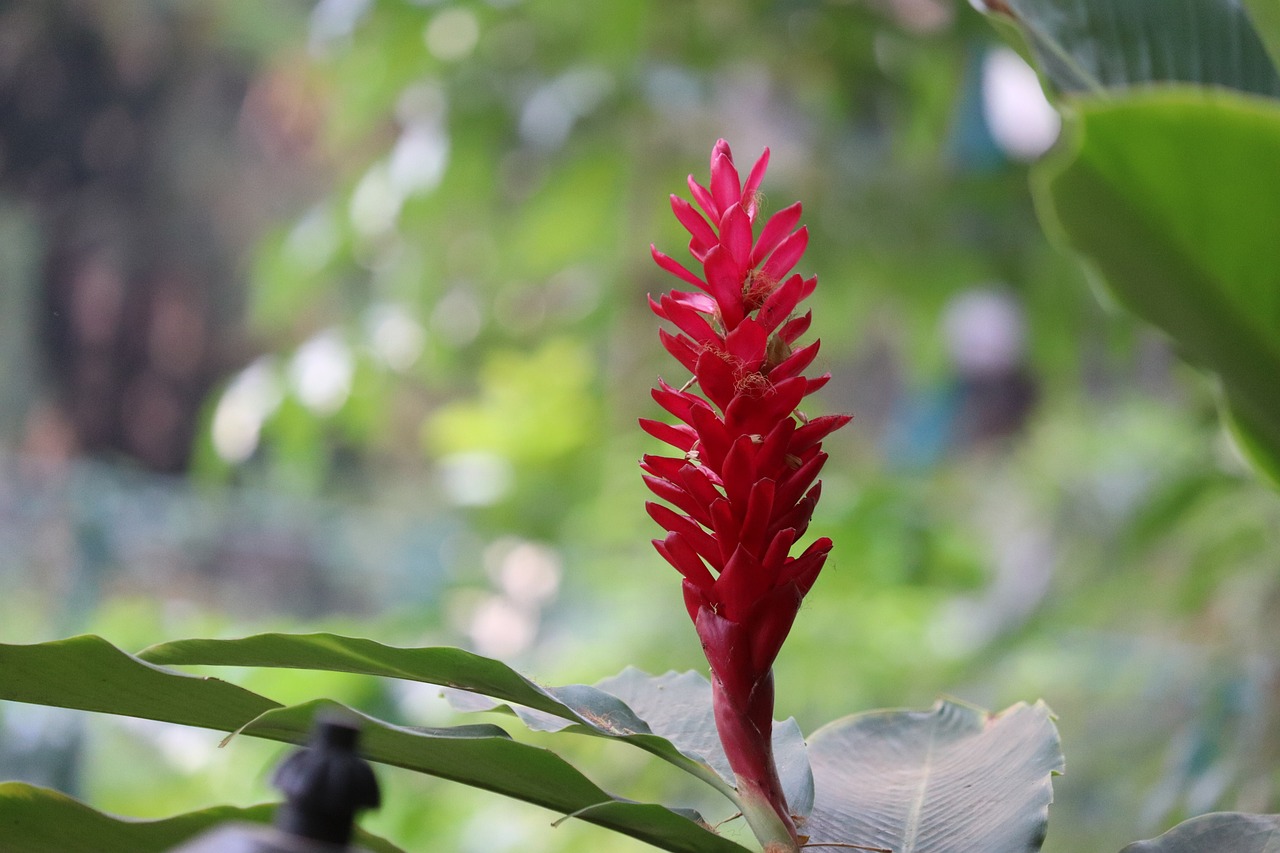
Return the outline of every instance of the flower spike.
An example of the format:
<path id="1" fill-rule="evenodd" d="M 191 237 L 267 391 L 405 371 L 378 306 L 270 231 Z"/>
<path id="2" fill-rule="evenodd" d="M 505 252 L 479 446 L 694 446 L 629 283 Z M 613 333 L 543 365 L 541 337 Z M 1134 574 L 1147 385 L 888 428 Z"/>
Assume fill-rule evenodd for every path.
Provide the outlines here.
<path id="1" fill-rule="evenodd" d="M 806 420 L 795 412 L 802 399 L 825 384 L 829 376 L 803 377 L 818 352 L 819 342 L 796 346 L 810 324 L 810 313 L 796 316 L 798 305 L 812 293 L 818 280 L 793 272 L 808 244 L 808 229 L 799 224 L 802 208 L 798 202 L 777 212 L 760 227 L 758 193 L 770 158 L 767 148 L 742 182 L 728 143 L 720 139 L 713 148 L 709 183 L 687 179 L 693 202 L 671 196 L 672 211 L 690 235 L 689 251 L 696 264 L 690 268 L 651 246 L 654 262 L 696 292 L 672 291 L 648 302 L 653 312 L 677 331 L 659 330 L 661 343 L 694 378 L 678 389 L 660 381 L 652 396 L 678 423 L 641 419 L 642 429 L 675 449 L 678 457 L 646 456 L 641 463 L 649 489 L 666 504 L 648 503 L 647 512 L 668 533 L 653 543 L 658 551 L 683 577 L 684 600 L 711 667 L 715 721 L 737 785 L 743 813 L 768 853 L 798 852 L 801 838 L 786 801 L 772 753 L 773 683 L 772 666 L 803 599 L 818 577 L 833 543 L 820 537 L 795 557 L 790 553 L 807 529 L 822 486 L 817 477 L 826 459 L 820 441 L 850 419 L 842 414 Z"/>

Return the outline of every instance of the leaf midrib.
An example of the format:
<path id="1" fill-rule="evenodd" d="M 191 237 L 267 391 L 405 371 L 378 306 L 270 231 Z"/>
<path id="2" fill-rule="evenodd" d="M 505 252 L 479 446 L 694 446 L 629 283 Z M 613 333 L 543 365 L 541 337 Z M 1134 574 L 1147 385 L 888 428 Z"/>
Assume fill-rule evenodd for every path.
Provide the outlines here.
<path id="1" fill-rule="evenodd" d="M 934 764 L 933 758 L 939 724 L 935 720 L 931 727 L 923 764 L 923 768 L 916 795 L 912 801 L 903 830 L 903 853 L 914 853 L 921 823 L 921 819 L 929 785 L 932 779 Z"/>

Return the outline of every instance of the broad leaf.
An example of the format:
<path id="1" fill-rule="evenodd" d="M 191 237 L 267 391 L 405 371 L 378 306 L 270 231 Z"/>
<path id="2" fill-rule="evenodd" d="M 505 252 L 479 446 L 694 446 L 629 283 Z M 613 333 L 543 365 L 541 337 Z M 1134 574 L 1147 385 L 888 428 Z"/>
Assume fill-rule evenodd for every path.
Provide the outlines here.
<path id="1" fill-rule="evenodd" d="M 1014 23 L 1041 70 L 1055 88 L 1065 92 L 1093 92 L 1167 82 L 1179 82 L 1221 87 L 1280 98 L 1280 76 L 1240 0 L 974 0 L 974 4 L 998 21 Z"/>
<path id="2" fill-rule="evenodd" d="M 1230 413 L 1253 460 L 1280 483 L 1280 265 L 1275 234 L 1280 211 L 1280 106 L 1267 100 L 1188 89 L 1136 94 L 1112 101 L 1077 104 L 1069 126 L 1071 144 L 1039 167 L 1035 177 L 1036 198 L 1044 225 L 1086 258 L 1123 305 L 1171 335 L 1186 358 L 1219 375 Z"/>
<path id="3" fill-rule="evenodd" d="M 277 806 L 262 805 L 245 808 L 218 806 L 157 820 L 138 820 L 119 818 L 96 810 L 60 792 L 16 782 L 0 783 L 0 849 L 22 853 L 102 853 L 106 851 L 127 851 L 131 853 L 162 853 L 220 824 L 231 821 L 258 823 L 270 822 Z M 399 848 L 375 836 L 357 829 L 356 844 L 375 853 L 402 853 Z"/>
<path id="4" fill-rule="evenodd" d="M 35 645 L 0 645 L 0 699 L 127 715 L 229 731 L 243 730 L 247 734 L 292 743 L 305 743 L 318 702 L 290 709 L 229 683 L 169 671 L 126 654 L 95 636 Z M 711 832 L 689 815 L 654 805 L 625 802 L 607 794 L 552 751 L 512 741 L 501 728 L 488 725 L 435 729 L 399 727 L 361 715 L 365 725 L 361 749 L 371 759 L 446 778 L 534 803 L 629 835 L 670 851 L 741 853 L 742 847 Z"/>
<path id="5" fill-rule="evenodd" d="M 1273 853 L 1280 848 L 1280 815 L 1264 815 L 1233 813 L 1214 813 L 1187 820 L 1155 839 L 1136 842 L 1125 847 L 1120 853 Z"/>
<path id="6" fill-rule="evenodd" d="M 816 798 L 813 813 L 801 828 L 815 846 L 808 849 L 836 851 L 822 842 L 841 842 L 884 848 L 897 853 L 1026 853 L 1039 850 L 1046 832 L 1048 807 L 1052 799 L 1051 777 L 1064 768 L 1059 739 L 1046 706 L 1018 704 L 997 716 L 945 700 L 929 712 L 883 711 L 852 716 L 825 726 L 810 738 L 810 757 L 815 778 Z"/>

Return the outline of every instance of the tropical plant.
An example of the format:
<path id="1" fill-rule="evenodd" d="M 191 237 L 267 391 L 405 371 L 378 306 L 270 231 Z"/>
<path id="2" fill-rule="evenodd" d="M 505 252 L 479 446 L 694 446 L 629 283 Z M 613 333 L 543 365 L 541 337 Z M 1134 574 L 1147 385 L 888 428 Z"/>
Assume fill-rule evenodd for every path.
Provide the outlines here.
<path id="1" fill-rule="evenodd" d="M 5 699 L 144 717 L 291 742 L 303 741 L 325 700 L 289 707 L 219 680 L 194 678 L 161 668 L 172 664 L 330 669 L 439 684 L 488 698 L 459 701 L 460 706 L 489 710 L 499 701 L 533 729 L 590 734 L 631 743 L 679 767 L 731 799 L 769 853 L 828 846 L 873 850 L 934 849 L 956 835 L 980 840 L 989 850 L 1033 850 L 1045 833 L 1051 776 L 1063 767 L 1057 736 L 1045 705 L 1016 706 L 997 716 L 947 701 L 926 712 L 881 712 L 844 718 L 804 739 L 793 719 L 774 726 L 773 662 L 833 543 L 821 537 L 794 557 L 788 552 L 806 531 L 820 491 L 821 440 L 850 419 L 842 414 L 806 419 L 796 407 L 830 377 L 804 378 L 819 344 L 792 349 L 812 319 L 795 311 L 817 280 L 791 273 L 808 241 L 797 204 L 779 211 L 757 230 L 757 193 L 769 158 L 766 150 L 743 183 L 723 139 L 713 149 L 709 189 L 689 179 L 700 212 L 678 198 L 672 207 L 692 236 L 690 251 L 703 267 L 701 278 L 655 249 L 657 263 L 702 292 L 669 292 L 652 306 L 681 333 L 661 333 L 662 343 L 694 377 L 680 390 L 661 383 L 653 396 L 682 423 L 641 422 L 647 431 L 681 451 L 680 458 L 646 456 L 643 465 L 650 488 L 685 514 L 651 502 L 649 512 L 669 533 L 654 546 L 684 577 L 684 599 L 711 667 L 711 683 L 692 673 L 654 677 L 632 670 L 598 684 L 543 688 L 499 663 L 454 649 L 398 649 L 348 637 L 271 635 L 226 641 L 188 640 L 149 648 L 135 658 L 94 637 L 2 649 Z M 616 830 L 673 851 L 740 849 L 691 811 L 627 801 L 605 792 L 555 754 L 514 741 L 497 725 L 428 729 L 405 727 L 345 709 L 363 722 L 365 751 L 369 758 L 493 790 Z M 13 822 L 42 834 L 14 840 L 23 850 L 47 843 L 48 825 L 27 812 L 67 810 L 68 843 L 104 816 L 49 793 L 16 786 L 1 807 L 20 814 Z M 138 824 L 132 844 L 166 837 L 147 824 Z M 208 822 L 191 816 L 179 823 L 194 829 Z M 999 790 L 996 808 L 983 808 Z"/>
<path id="2" fill-rule="evenodd" d="M 532 731 L 592 736 L 640 748 L 731 800 L 767 851 L 853 847 L 889 851 L 1035 851 L 1045 837 L 1052 778 L 1064 765 L 1047 706 L 1017 705 L 997 715 L 945 700 L 929 711 L 877 711 L 845 717 L 804 737 L 794 720 L 774 722 L 773 663 L 833 544 L 823 537 L 791 557 L 817 502 L 822 439 L 847 421 L 842 415 L 808 420 L 796 412 L 802 399 L 826 381 L 802 376 L 818 345 L 797 346 L 811 319 L 794 313 L 817 281 L 793 273 L 808 240 L 796 205 L 757 223 L 766 156 L 741 180 L 726 144 L 713 149 L 710 186 L 689 183 L 695 201 L 672 200 L 701 272 L 693 272 L 655 249 L 657 264 L 701 292 L 664 294 L 652 307 L 680 333 L 661 332 L 663 344 L 693 378 L 680 388 L 660 383 L 654 399 L 680 423 L 644 422 L 645 431 L 676 448 L 677 457 L 646 456 L 647 483 L 673 509 L 650 503 L 649 513 L 668 533 L 654 545 L 684 578 L 685 604 L 710 663 L 711 682 L 694 673 L 649 675 L 630 668 L 593 686 L 544 687 L 497 661 L 450 648 L 398 648 L 334 634 L 264 634 L 236 640 L 178 640 L 131 655 L 94 636 L 0 649 L 0 699 L 161 720 L 291 743 L 301 743 L 327 699 L 288 705 L 222 680 L 185 674 L 177 666 L 286 668 L 345 672 L 445 686 L 458 709 L 509 713 Z M 1170 334 L 1189 357 L 1221 378 L 1224 408 L 1260 471 L 1280 471 L 1280 418 L 1274 390 L 1280 371 L 1280 291 L 1268 237 L 1280 186 L 1255 164 L 1280 162 L 1275 67 L 1264 51 L 1280 43 L 1276 19 L 1260 1 L 1252 19 L 1232 0 L 1203 0 L 1174 9 L 1152 2 L 1006 0 L 987 4 L 995 23 L 1037 59 L 1069 122 L 1061 149 L 1035 171 L 1036 194 L 1047 227 L 1088 258 L 1120 301 Z M 514 738 L 499 725 L 418 728 L 345 709 L 363 722 L 367 757 L 531 802 L 674 851 L 731 851 L 741 848 L 689 809 L 614 796 L 555 753 Z M 157 851 L 231 813 L 223 809 L 151 824 L 116 820 L 50 791 L 10 782 L 0 789 L 0 822 L 8 845 L 23 851 L 102 849 L 97 844 Z M 1220 814 L 1195 819 L 1125 852 L 1263 851 L 1276 828 L 1274 817 Z M 1157 33 L 1204 40 L 1167 67 L 1153 60 Z M 1219 68 L 1216 37 L 1238 46 L 1238 62 Z M 365 845 L 391 851 L 391 843 L 366 836 Z"/>

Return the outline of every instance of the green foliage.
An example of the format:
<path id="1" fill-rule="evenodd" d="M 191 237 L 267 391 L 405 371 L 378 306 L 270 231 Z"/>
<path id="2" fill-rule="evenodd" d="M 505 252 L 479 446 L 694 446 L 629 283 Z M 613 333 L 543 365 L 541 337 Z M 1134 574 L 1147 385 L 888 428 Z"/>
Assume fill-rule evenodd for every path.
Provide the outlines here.
<path id="1" fill-rule="evenodd" d="M 1280 482 L 1280 411 L 1275 405 L 1274 383 L 1280 371 L 1276 341 L 1280 320 L 1280 280 L 1274 274 L 1269 230 L 1280 185 L 1250 165 L 1273 161 L 1280 138 L 1280 107 L 1271 99 L 1241 100 L 1219 89 L 1280 97 L 1280 74 L 1266 51 L 1275 49 L 1275 13 L 1250 9 L 1263 26 L 1261 37 L 1239 0 L 1206 0 L 1176 5 L 1135 0 L 1118 4 L 1080 0 L 1060 4 L 1015 0 L 985 7 L 1005 35 L 1012 20 L 1052 85 L 1072 96 L 1067 147 L 1038 170 L 1040 211 L 1047 228 L 1086 258 L 1124 305 L 1172 336 L 1188 358 L 1221 377 L 1226 406 L 1242 447 L 1261 470 Z M 1169 94 L 1141 92 L 1146 86 L 1173 83 L 1198 85 Z"/>
<path id="2" fill-rule="evenodd" d="M 141 853 L 163 853 L 197 834 L 226 821 L 270 822 L 273 810 L 272 806 L 264 805 L 245 809 L 223 806 L 191 812 L 168 819 L 148 821 L 123 820 L 96 810 L 60 792 L 16 782 L 0 783 L 0 828 L 8 849 L 25 853 L 100 853 L 107 850 L 134 851 Z M 396 848 L 382 846 L 389 853 Z"/>
<path id="3" fill-rule="evenodd" d="M 451 403 L 434 413 L 424 428 L 424 441 L 434 454 L 488 451 L 523 466 L 543 467 L 565 463 L 574 452 L 583 450 L 593 439 L 592 425 L 598 422 L 599 413 L 591 385 L 594 379 L 590 352 L 570 340 L 550 340 L 535 353 L 494 352 L 480 371 L 482 391 L 479 399 Z"/>
<path id="4" fill-rule="evenodd" d="M 734 853 L 742 848 L 713 834 L 696 814 L 681 814 L 659 805 L 630 802 L 610 795 L 554 753 L 512 740 L 501 728 L 487 724 L 444 729 L 396 726 L 323 700 L 265 713 L 242 727 L 239 733 L 296 743 L 304 742 L 317 713 L 333 711 L 355 715 L 362 729 L 361 751 L 371 760 L 429 774 L 498 793 L 548 808 L 562 815 L 594 823 L 676 853 L 704 850 Z"/>
<path id="5" fill-rule="evenodd" d="M 261 805 L 245 808 L 217 806 L 159 820 L 122 819 L 96 810 L 60 792 L 16 782 L 0 783 L 0 828 L 6 849 L 23 853 L 102 853 L 106 851 L 128 851 L 132 853 L 163 853 L 210 829 L 229 822 L 269 823 L 275 811 L 274 805 Z M 353 842 L 373 853 L 401 853 L 400 848 L 358 829 Z"/>
<path id="6" fill-rule="evenodd" d="M 0 685 L 0 698 L 178 722 L 288 743 L 303 743 L 317 714 L 335 709 L 362 724 L 362 751 L 369 759 L 500 793 L 627 834 L 675 853 L 743 849 L 711 831 L 696 812 L 628 801 L 606 793 L 555 753 L 512 740 L 503 729 L 490 725 L 439 728 L 405 727 L 321 699 L 286 707 L 222 681 L 182 675 L 157 666 L 155 662 L 334 670 L 444 684 L 524 705 L 514 710 L 536 731 L 578 731 L 630 743 L 676 765 L 733 798 L 732 779 L 715 735 L 708 682 L 692 673 L 652 677 L 631 669 L 599 686 L 540 687 L 499 662 L 450 648 L 398 649 L 365 640 L 327 635 L 270 634 L 229 641 L 185 640 L 154 647 L 134 658 L 93 637 L 27 646 L 0 645 L 0 663 L 17 676 Z M 1052 775 L 1061 768 L 1057 736 L 1045 708 L 1015 708 L 996 717 L 946 702 L 930 713 L 882 712 L 837 722 L 812 736 L 814 774 L 810 775 L 805 743 L 794 721 L 779 726 L 775 740 L 781 772 L 800 816 L 813 804 L 810 834 L 816 842 L 865 843 L 873 826 L 876 842 L 896 845 L 917 836 L 924 842 L 938 831 L 937 820 L 963 809 L 975 823 L 963 825 L 966 836 L 992 850 L 1035 850 L 1042 835 Z M 0 797 L 0 816 L 8 810 L 27 826 L 40 818 L 23 786 Z M 81 806 L 64 821 L 67 832 L 86 833 L 99 814 Z M 980 807 L 994 785 L 1001 791 L 999 815 Z M 175 820 L 190 830 L 206 816 L 194 813 Z M 902 784 L 882 786 L 888 777 L 901 777 Z M 470 706 L 492 710 L 492 702 Z"/>
<path id="7" fill-rule="evenodd" d="M 1069 126 L 1064 147 L 1035 171 L 1037 199 L 1045 228 L 1080 254 L 1124 306 L 1169 334 L 1187 359 L 1219 377 L 1225 413 L 1247 455 L 1259 469 L 1280 484 L 1280 408 L 1276 408 L 1276 377 L 1280 375 L 1280 280 L 1274 273 L 1275 200 L 1280 192 L 1273 170 L 1257 166 L 1275 161 L 1280 127 L 1277 17 L 1274 4 L 1210 0 L 1174 5 L 1155 2 L 1098 3 L 1076 0 L 1061 3 L 1011 0 L 985 5 L 999 31 L 1028 43 L 1048 83 L 1063 92 Z M 1131 844 L 1124 852 L 1248 850 L 1270 848 L 1276 831 L 1274 817 L 1217 813 L 1188 821 L 1155 840 Z M 1193 756 L 1182 756 L 1182 773 L 1218 760 L 1220 734 L 1200 731 Z M 1186 507 L 1186 481 L 1133 530 L 1170 511 L 1177 517 Z M 1166 791 L 1178 783 L 1166 777 L 1160 784 Z M 1204 580 L 1194 595 L 1205 595 Z"/>
<path id="8" fill-rule="evenodd" d="M 230 4 L 233 41 L 272 50 L 259 83 L 317 121 L 319 143 L 295 159 L 318 164 L 312 197 L 260 243 L 246 300 L 280 400 L 264 417 L 259 450 L 246 462 L 207 461 L 225 480 L 354 501 L 351 507 L 299 505 L 324 520 L 373 498 L 401 513 L 442 513 L 438 472 L 447 457 L 478 452 L 509 459 L 513 486 L 444 545 L 427 535 L 404 544 L 432 574 L 407 596 L 378 567 L 400 542 L 361 515 L 373 557 L 313 542 L 362 592 L 359 630 L 400 642 L 464 642 L 467 602 L 495 591 L 481 555 L 495 535 L 537 536 L 566 557 L 566 585 L 520 665 L 562 683 L 617 669 L 620 650 L 652 671 L 701 665 L 679 603 L 679 580 L 648 551 L 635 458 L 652 448 L 637 439 L 634 418 L 654 412 L 644 393 L 660 370 L 643 293 L 657 288 L 644 245 L 680 246 L 663 203 L 717 135 L 775 148 L 767 206 L 803 197 L 813 236 L 809 270 L 821 276 L 814 321 L 835 379 L 820 403 L 858 416 L 833 452 L 815 532 L 836 538 L 836 552 L 778 665 L 779 708 L 809 728 L 851 708 L 930 703 L 941 689 L 995 707 L 1043 694 L 1061 714 L 1073 769 L 1059 781 L 1047 851 L 1108 850 L 1206 808 L 1253 808 L 1280 755 L 1257 661 L 1280 647 L 1271 613 L 1279 520 L 1273 496 L 1251 485 L 1217 444 L 1211 400 L 1189 371 L 1170 370 L 1141 324 L 1098 308 L 1073 264 L 1048 248 L 1031 215 L 1024 170 L 991 147 L 965 148 L 960 131 L 979 109 L 985 23 L 946 4 L 619 2 L 595 16 L 571 0 L 495 4 L 372 2 L 347 31 L 305 44 L 306 20 L 248 2 Z M 1269 110 L 1260 99 L 1200 100 L 1188 91 L 1146 96 L 1132 117 L 1125 83 L 1159 83 L 1151 69 L 1236 88 L 1273 86 L 1237 3 L 1006 2 L 1022 19 L 999 18 L 1031 55 L 1066 55 L 1065 69 L 1041 69 L 1051 87 L 1077 94 L 1103 87 L 1112 105 L 1068 99 L 1068 147 L 1038 178 L 1040 211 L 1052 212 L 1056 169 L 1087 177 L 1098 219 L 1160 251 L 1184 250 L 1187 207 L 1170 195 L 1252 177 L 1260 192 L 1239 202 L 1250 240 L 1272 221 L 1262 163 L 1216 156 L 1211 114 L 1230 113 L 1232 145 L 1242 142 L 1242 114 Z M 984 281 L 1004 286 L 1027 307 L 1030 361 L 1043 402 L 1023 435 L 973 451 L 953 448 L 927 469 L 905 471 L 879 449 L 901 401 L 931 390 L 951 375 L 938 320 L 950 296 Z M 73 618 L 56 561 L 19 550 L 0 620 L 12 638 L 92 628 L 132 647 L 178 632 L 226 600 L 190 595 L 149 622 L 76 588 Z M 184 792 L 141 736 L 123 762 L 110 736 L 89 760 L 88 797 L 118 812 L 141 813 L 163 796 L 166 811 L 229 798 L 228 787 L 186 770 Z M 307 671 L 239 672 L 258 700 L 209 679 L 205 698 L 243 713 L 328 695 L 398 724 L 421 722 L 389 691 Z M 407 772 L 394 779 L 394 837 L 413 849 L 463 845 L 491 821 L 485 805 Z M 1113 171 L 1144 156 L 1124 149 L 1125 126 L 1143 127 L 1195 112 L 1203 159 L 1158 176 L 1155 197 L 1137 199 Z M 573 763 L 595 760 L 594 781 L 644 802 L 666 802 L 695 778 L 598 737 L 562 740 Z M 349 346 L 355 364 L 350 398 L 334 412 L 304 406 L 289 371 L 302 342 L 331 330 Z M 83 668 L 52 666 L 55 686 L 87 708 L 119 656 L 78 639 L 56 653 L 83 657 Z M 399 141 L 427 128 L 447 147 L 438 185 L 391 186 Z M 521 131 L 522 112 L 539 92 L 551 101 L 587 91 L 562 141 L 542 146 Z M 420 358 L 395 368 L 379 353 L 372 321 L 391 305 L 424 332 Z M 520 837 L 490 838 L 493 849 L 598 849 L 598 836 L 518 824 L 504 803 L 502 824 Z M 107 698 L 128 710 L 172 699 L 167 674 L 138 670 Z M 461 15 L 479 23 L 471 55 L 444 59 L 425 49 L 429 30 Z M 1137 36 L 1190 38 L 1199 19 L 1244 47 L 1176 45 L 1145 67 Z M 150 596 L 158 586 L 128 569 L 138 549 L 116 552 L 102 590 Z M 1264 296 L 1204 287 L 1205 310 L 1248 313 Z M 1252 0 L 1248 13 L 1274 58 L 1280 38 L 1273 0 Z M 631 694 L 622 698 L 665 741 L 716 764 L 705 745 L 689 749 Z M 279 629 L 253 608 L 198 632 Z M 132 497 L 87 479 L 83 503 L 131 507 Z M 1130 306 L 1140 315 L 1178 304 L 1148 282 Z M 1144 138 L 1169 166 L 1181 125 L 1169 121 L 1167 139 Z M 69 531 L 32 521 L 21 538 L 59 543 Z M 932 24 L 898 15 L 927 5 L 944 11 Z M 1119 202 L 1137 205 L 1144 217 L 1118 224 Z M 325 665 L 361 666 L 349 646 Z M 1105 233 L 1096 240 L 1108 256 L 1124 247 Z M 1265 326 L 1255 325 L 1240 340 L 1260 347 Z M 575 413 L 571 422 L 548 422 L 555 408 Z M 54 658 L 33 658 L 28 681 Z M 31 702 L 53 695 L 25 684 Z M 370 627 L 369 608 L 389 614 Z"/>
<path id="9" fill-rule="evenodd" d="M 574 724 L 576 731 L 630 742 L 733 795 L 720 770 L 707 765 L 719 749 L 710 717 L 709 694 L 665 691 L 670 701 L 649 705 L 658 728 L 637 717 L 627 705 L 609 692 L 582 685 L 544 689 L 500 662 L 454 648 L 401 649 L 362 639 L 323 634 L 303 635 L 269 634 L 235 640 L 181 640 L 152 647 L 141 652 L 139 658 L 155 663 L 168 664 L 267 667 L 344 671 L 441 685 L 520 705 L 521 718 L 535 730 L 556 731 Z M 686 721 L 692 712 L 703 722 L 698 735 L 692 738 L 687 727 L 680 726 L 671 742 L 660 736 L 669 714 Z M 459 699 L 455 704 L 466 710 L 491 710 L 495 704 L 469 705 Z M 634 680 L 620 677 L 619 686 L 626 687 Z M 795 748 L 803 754 L 803 738 Z M 722 754 L 716 764 L 724 766 Z"/>
<path id="10" fill-rule="evenodd" d="M 1245 0 L 1245 6 L 1248 11 L 1254 27 L 1267 49 L 1272 61 L 1276 66 L 1280 68 L 1280 8 L 1267 0 Z"/>
<path id="11" fill-rule="evenodd" d="M 1280 159 L 1280 104 L 1182 88 L 1176 91 L 1130 95 L 1119 101 L 1078 103 L 1072 111 L 1072 144 L 1043 166 L 1037 178 L 1045 224 L 1088 259 L 1125 306 L 1175 338 L 1184 356 L 1221 378 L 1226 405 L 1259 466 L 1280 482 L 1280 400 L 1275 391 L 1280 370 L 1280 272 L 1271 259 L 1275 256 L 1274 223 L 1280 219 L 1280 181 L 1255 165 Z"/>
<path id="12" fill-rule="evenodd" d="M 6 674 L 0 696 L 6 700 L 116 714 L 230 731 L 269 710 L 279 707 L 278 703 L 220 679 L 196 677 L 168 671 L 139 661 L 96 636 L 82 636 L 40 644 L 24 645 L 0 644 L 0 666 Z"/>
<path id="13" fill-rule="evenodd" d="M 512 740 L 502 728 L 490 725 L 439 728 L 407 727 L 385 722 L 323 699 L 288 707 L 216 679 L 199 678 L 165 670 L 126 654 L 93 636 L 26 646 L 0 645 L 0 660 L 8 676 L 0 687 L 0 699 L 113 713 L 215 729 L 294 744 L 306 743 L 316 713 L 332 709 L 357 718 L 362 727 L 362 752 L 372 760 L 493 791 L 618 831 L 671 851 L 738 851 L 741 847 L 710 832 L 694 814 L 680 814 L 660 806 L 625 801 L 608 794 L 553 752 Z M 481 682 L 496 671 L 503 680 L 515 676 L 496 662 L 463 658 L 478 665 Z M 255 644 L 271 646 L 272 638 L 257 638 Z"/>
<path id="14" fill-rule="evenodd" d="M 990 14 L 1010 19 L 1028 45 L 1043 74 L 1059 91 L 1094 96 L 1113 90 L 1169 82 L 1228 88 L 1260 95 L 1280 96 L 1280 77 L 1240 0 L 1195 0 L 1183 3 L 1163 3 L 1150 0 L 1004 0 L 980 3 Z"/>

